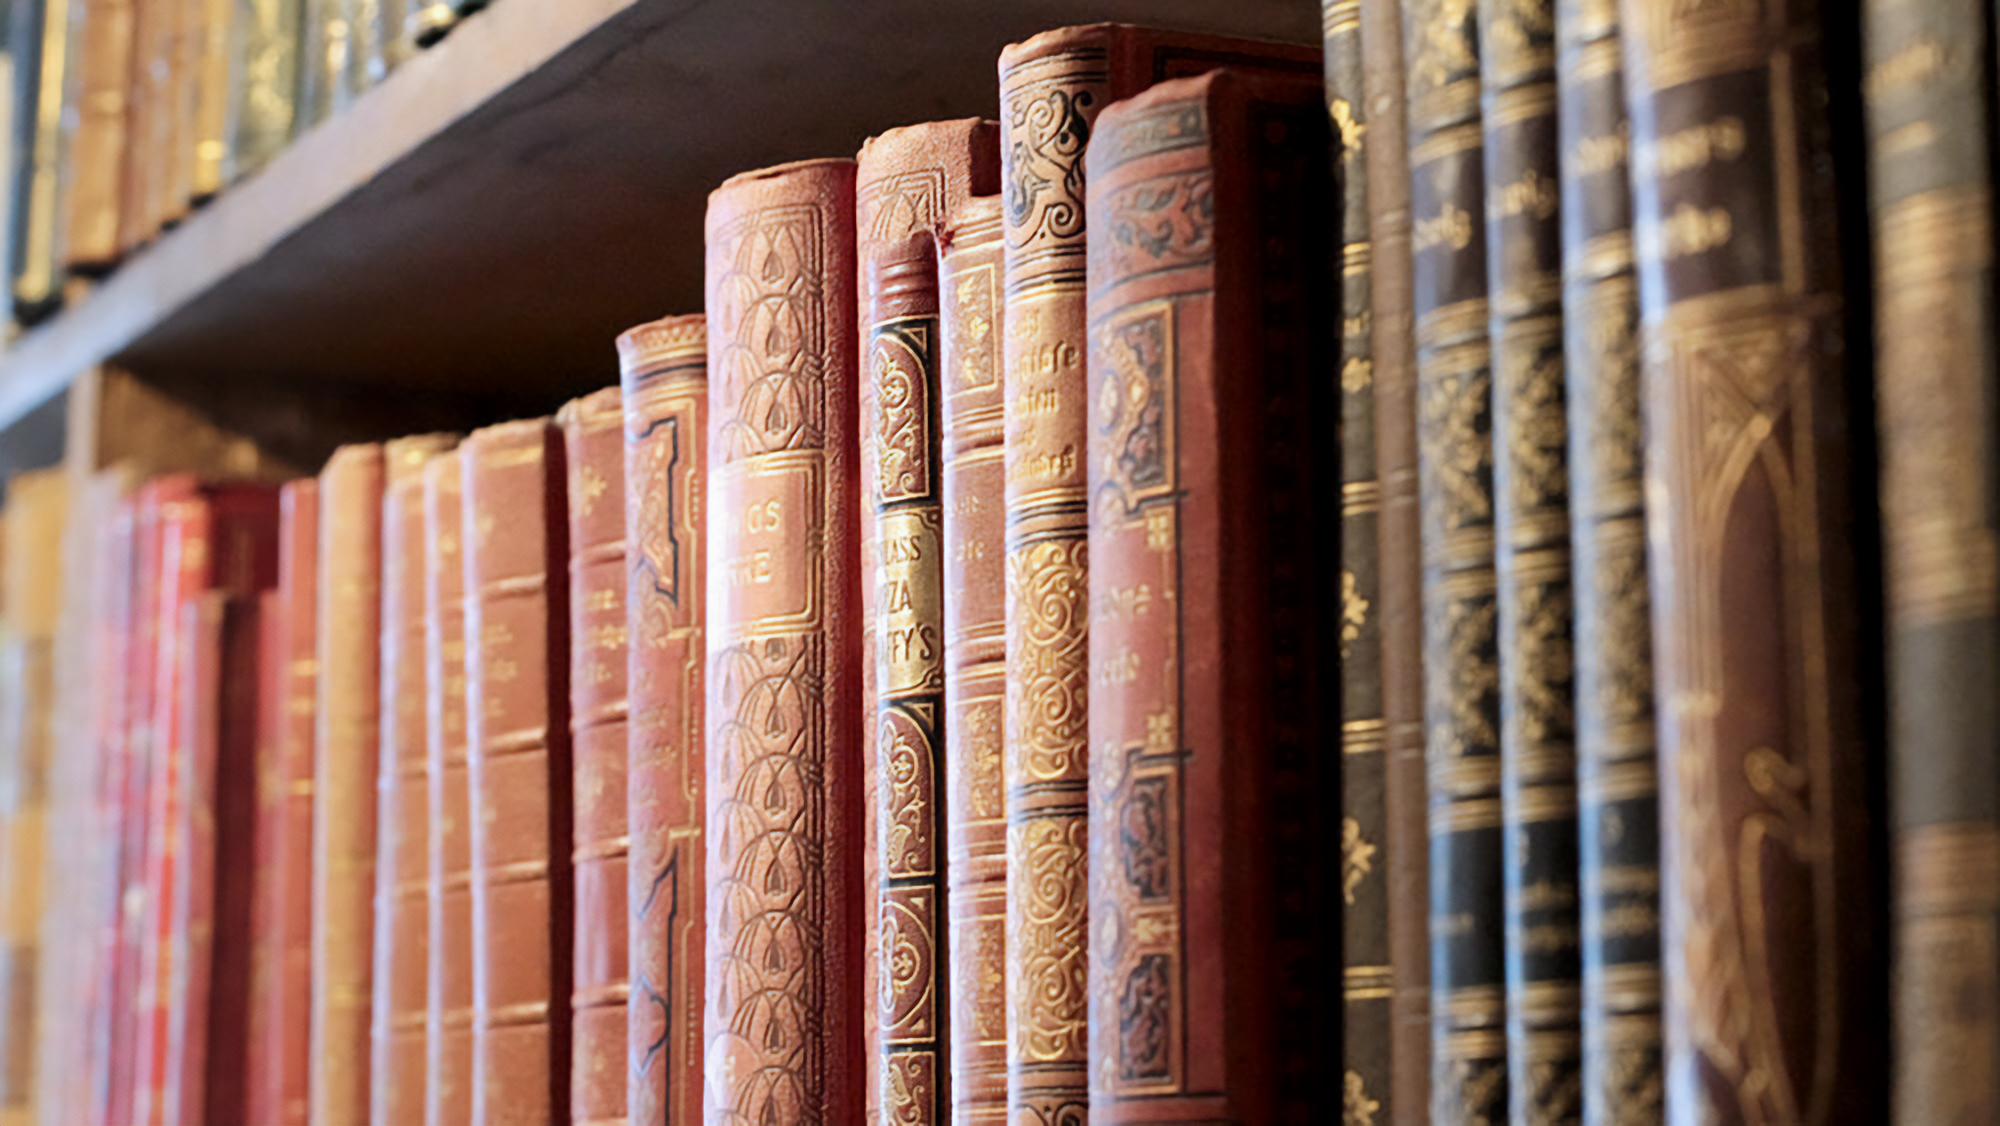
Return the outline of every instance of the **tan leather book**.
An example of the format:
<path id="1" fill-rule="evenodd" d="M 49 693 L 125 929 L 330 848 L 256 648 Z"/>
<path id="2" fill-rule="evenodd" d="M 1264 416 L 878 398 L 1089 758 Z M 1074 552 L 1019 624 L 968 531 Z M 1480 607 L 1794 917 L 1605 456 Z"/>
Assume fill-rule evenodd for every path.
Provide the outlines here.
<path id="1" fill-rule="evenodd" d="M 422 1120 L 425 1094 L 428 951 L 429 801 L 428 772 L 424 467 L 456 442 L 455 436 L 429 435 L 387 442 L 384 447 L 386 482 L 382 504 L 380 725 L 378 749 L 369 1117 L 376 1126 L 412 1126 Z"/>
<path id="2" fill-rule="evenodd" d="M 705 916 L 703 676 L 705 658 L 706 564 L 707 333 L 704 315 L 668 317 L 630 329 L 618 338 L 625 420 L 628 665 L 628 931 L 629 967 L 627 1117 L 631 1123 L 702 1121 L 702 1035 Z"/>
<path id="3" fill-rule="evenodd" d="M 568 726 L 569 684 L 564 453 L 560 433 L 545 418 L 503 424 L 476 431 L 462 445 L 469 788 L 472 830 L 473 1032 L 471 1115 L 472 1126 L 539 1126 L 566 1121 L 569 1097 L 572 918 L 572 770 Z"/>
<path id="4" fill-rule="evenodd" d="M 463 535 L 462 458 L 451 455 L 432 458 L 424 469 L 424 531 L 427 781 L 429 834 L 426 1047 L 424 1122 L 429 1126 L 452 1126 L 469 1121 L 471 1111 L 472 1005 L 471 855 L 468 798 Z"/>
<path id="5" fill-rule="evenodd" d="M 1002 417 L 1006 382 L 999 358 L 1004 322 L 1000 196 L 979 196 L 962 203 L 942 230 L 939 272 L 940 336 L 939 352 L 941 473 L 943 490 L 945 737 L 946 976 L 950 997 L 948 1044 L 953 1120 L 966 1126 L 1000 1126 L 1006 1121 L 1006 828 L 1001 753 L 1004 700 L 1004 498 Z"/>
<path id="6" fill-rule="evenodd" d="M 564 405 L 555 418 L 563 434 L 567 480 L 570 727 L 573 762 L 574 842 L 572 856 L 575 900 L 569 1112 L 572 1122 L 609 1124 L 626 1122 L 628 958 L 627 651 L 628 644 L 623 403 L 619 387 L 609 387 Z"/>
<path id="7" fill-rule="evenodd" d="M 967 197 L 998 192 L 997 125 L 972 118 L 893 129 L 866 141 L 857 159 L 857 255 L 863 355 L 859 402 L 861 451 L 864 659 L 873 666 L 867 698 L 872 785 L 867 795 L 875 886 L 869 889 L 868 950 L 876 1021 L 869 1050 L 873 1101 L 901 1120 L 929 1125 L 950 1122 L 952 1101 L 948 1058 L 951 994 L 938 939 L 946 933 L 945 787 L 943 492 L 939 454 L 939 305 L 936 231 Z"/>
<path id="8" fill-rule="evenodd" d="M 1007 332 L 1002 350 L 1011 385 L 1005 407 L 1006 520 L 1008 529 L 1006 782 L 1009 826 L 1008 1006 L 1010 1015 L 1009 1117 L 1055 1122 L 1084 1113 L 1087 1087 L 1086 972 L 1089 937 L 1086 874 L 1087 719 L 1089 698 L 1085 446 L 1085 242 L 1083 157 L 1092 124 L 1103 108 L 1166 78 L 1196 74 L 1220 65 L 1318 75 L 1322 69 L 1319 49 L 1111 25 L 1052 30 L 1004 49 L 999 61 L 1006 233 Z"/>
<path id="9" fill-rule="evenodd" d="M 821 159 L 734 176 L 711 194 L 706 221 L 710 391 L 709 480 L 710 575 L 707 726 L 708 886 L 706 1120 L 856 1121 L 864 1110 L 861 755 L 862 733 L 858 477 L 854 163 Z"/>
<path id="10" fill-rule="evenodd" d="M 161 157 L 164 167 L 163 178 L 156 188 L 161 194 L 157 202 L 165 228 L 175 225 L 191 212 L 195 193 L 195 175 L 203 129 L 202 113 L 203 91 L 208 82 L 204 72 L 207 52 L 206 28 L 209 5 L 217 0 L 175 0 L 174 26 L 170 47 L 170 86 L 166 148 Z"/>
<path id="11" fill-rule="evenodd" d="M 166 221 L 160 201 L 166 196 L 173 133 L 173 38 L 177 30 L 179 6 L 175 0 L 134 0 L 136 13 L 131 81 L 129 131 L 125 147 L 120 244 L 124 254 L 155 239 Z"/>
<path id="12" fill-rule="evenodd" d="M 120 238 L 125 153 L 129 140 L 137 0 L 84 0 L 75 110 L 77 123 L 69 142 L 67 203 L 66 267 L 73 273 L 105 272 L 119 260 L 125 248 Z"/>
<path id="13" fill-rule="evenodd" d="M 337 448 L 319 477 L 320 514 L 317 628 L 317 688 L 313 827 L 313 935 L 309 1122 L 314 1126 L 363 1126 L 368 1119 L 377 762 L 379 732 L 382 496 L 385 482 L 385 453 L 379 444 L 358 444 Z"/>
<path id="14" fill-rule="evenodd" d="M 193 50 L 194 55 L 192 135 L 183 147 L 183 159 L 187 161 L 190 201 L 197 204 L 211 198 L 224 186 L 231 140 L 229 129 L 231 102 L 232 38 L 236 35 L 237 0 L 200 0 Z"/>

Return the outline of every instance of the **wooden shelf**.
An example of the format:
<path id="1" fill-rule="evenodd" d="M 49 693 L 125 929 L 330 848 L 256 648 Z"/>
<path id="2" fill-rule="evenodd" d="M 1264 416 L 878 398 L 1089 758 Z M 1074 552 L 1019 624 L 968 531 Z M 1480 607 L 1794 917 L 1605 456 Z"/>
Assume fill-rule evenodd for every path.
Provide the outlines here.
<path id="1" fill-rule="evenodd" d="M 707 192 L 731 173 L 797 158 L 851 154 L 868 135 L 905 122 L 997 112 L 995 60 L 1003 44 L 1060 25 L 1119 19 L 1314 43 L 1319 13 L 1311 0 L 500 0 L 124 265 L 82 302 L 27 335 L 0 360 L 0 429 L 22 418 L 92 366 L 107 360 L 263 426 L 307 433 L 316 414 L 365 430 L 392 405 L 417 427 L 471 399 L 492 410 L 548 408 L 564 396 L 616 380 L 614 333 L 643 319 L 701 308 L 702 224 Z"/>

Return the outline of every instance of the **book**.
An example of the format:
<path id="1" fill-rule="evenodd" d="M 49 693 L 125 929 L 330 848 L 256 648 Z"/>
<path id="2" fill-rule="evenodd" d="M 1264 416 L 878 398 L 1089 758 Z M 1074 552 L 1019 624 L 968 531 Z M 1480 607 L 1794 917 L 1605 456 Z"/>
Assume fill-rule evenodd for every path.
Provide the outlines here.
<path id="1" fill-rule="evenodd" d="M 347 85 L 353 47 L 348 7 L 352 0 L 301 0 L 302 7 L 300 36 L 298 101 L 294 119 L 295 136 L 324 120 L 347 103 Z"/>
<path id="2" fill-rule="evenodd" d="M 628 731 L 628 643 L 624 412 L 620 388 L 613 386 L 566 403 L 555 418 L 563 436 L 567 479 L 570 726 L 573 768 L 573 874 L 575 898 L 571 1054 L 568 1060 L 570 1120 L 580 1123 L 621 1123 L 627 1121 L 627 1006 L 629 994 L 628 873 L 630 846 L 627 793 Z"/>
<path id="3" fill-rule="evenodd" d="M 197 21 L 191 35 L 193 60 L 191 134 L 183 146 L 189 202 L 197 204 L 209 200 L 226 185 L 229 166 L 233 41 L 238 33 L 235 24 L 239 0 L 202 0 L 199 8 L 194 10 Z"/>
<path id="4" fill-rule="evenodd" d="M 224 184 L 243 178 L 269 162 L 291 139 L 297 109 L 302 0 L 236 0 L 230 27 L 229 74 L 222 175 Z"/>
<path id="5" fill-rule="evenodd" d="M 98 620 L 100 649 L 92 663 L 91 674 L 101 680 L 95 702 L 99 707 L 95 744 L 103 760 L 94 803 L 102 838 L 98 869 L 101 885 L 92 918 L 98 929 L 87 975 L 96 983 L 88 996 L 90 1010 L 86 1041 L 92 1048 L 82 1094 L 85 1122 L 102 1122 L 130 1107 L 117 1101 L 118 1080 L 123 1078 L 121 1043 L 129 1011 L 121 1000 L 132 987 L 124 962 L 126 914 L 130 902 L 126 880 L 130 841 L 124 816 L 128 778 L 134 764 L 131 677 L 141 596 L 141 495 L 136 488 L 119 499 L 108 516 L 99 546 L 107 559 L 103 605 Z"/>
<path id="6" fill-rule="evenodd" d="M 90 275 L 108 271 L 122 257 L 121 220 L 126 153 L 132 134 L 129 125 L 134 58 L 137 0 L 86 0 L 72 9 L 81 18 L 74 110 L 77 121 L 68 142 L 66 200 L 65 266 L 69 272 Z"/>
<path id="7" fill-rule="evenodd" d="M 423 1117 L 428 1058 L 426 1034 L 428 995 L 429 887 L 428 686 L 424 492 L 426 463 L 455 445 L 455 436 L 428 435 L 391 441 L 384 445 L 385 486 L 382 500 L 379 727 L 377 763 L 373 954 L 369 1076 L 369 1121 L 384 1126 L 420 1123 Z"/>
<path id="8" fill-rule="evenodd" d="M 1892 1121 L 1959 1126 L 2000 1117 L 2000 1080 L 1991 1058 L 2000 1048 L 2000 973 L 1980 951 L 2000 948 L 2000 781 L 1985 736 L 1999 720 L 2000 654 L 1994 627 L 2000 592 L 1990 478 L 1982 471 L 1997 443 L 1991 412 L 1996 315 L 1981 295 L 1992 291 L 1994 240 L 1992 197 L 1994 31 L 1990 9 L 1954 0 L 1926 3 L 1872 0 L 1862 10 L 1877 305 L 1875 345 L 1887 586 L 1893 872 Z"/>
<path id="9" fill-rule="evenodd" d="M 1660 781 L 1665 1118 L 1727 1123 L 1815 1118 L 1830 1125 L 1883 1120 L 1888 1062 L 1877 1038 L 1887 1019 L 1883 915 L 1872 907 L 1884 874 L 1874 868 L 1878 749 L 1866 710 L 1882 689 L 1860 643 L 1874 593 L 1859 584 L 1869 526 L 1851 505 L 1866 459 L 1865 368 L 1846 326 L 1867 309 L 1848 300 L 1839 234 L 1866 230 L 1835 193 L 1849 153 L 1835 138 L 1862 126 L 1844 113 L 1857 76 L 1828 77 L 1845 35 L 1831 5 L 1795 8 L 1781 27 L 1751 9 L 1631 6 L 1621 25 L 1631 126 L 1634 242 L 1641 322 L 1642 409 L 1646 430 L 1647 520 L 1659 746 L 1676 750 Z"/>
<path id="10" fill-rule="evenodd" d="M 704 693 L 706 574 L 707 333 L 703 314 L 667 317 L 628 330 L 617 339 L 625 417 L 628 668 L 627 812 L 629 824 L 628 942 L 630 985 L 627 1033 L 627 1120 L 632 1123 L 701 1121 L 705 914 Z"/>
<path id="11" fill-rule="evenodd" d="M 376 789 L 380 727 L 382 507 L 387 468 L 382 445 L 350 444 L 336 449 L 319 475 L 317 670 L 312 870 L 313 890 L 312 981 L 308 1121 L 315 1126 L 355 1126 L 368 1120 L 376 838 Z"/>
<path id="12" fill-rule="evenodd" d="M 1340 423 L 1338 390 L 1319 375 L 1335 366 L 1340 326 L 1323 315 L 1337 301 L 1331 269 L 1340 240 L 1321 76 L 1220 71 L 1160 83 L 1101 112 L 1087 155 L 1090 556 L 1091 655 L 1090 1112 L 1092 1122 L 1335 1121 L 1345 1090 L 1315 1073 L 1338 1049 L 1326 1013 L 1338 1003 L 1338 976 L 1322 950 L 1339 910 L 1341 879 L 1328 857 L 1339 785 L 1336 671 L 1339 592 L 1312 564 L 1337 557 L 1340 466 L 1312 446 Z"/>
<path id="13" fill-rule="evenodd" d="M 427 784 L 429 835 L 425 1100 L 423 1120 L 429 1126 L 450 1126 L 470 1120 L 472 1055 L 472 965 L 470 820 L 467 745 L 462 459 L 454 454 L 433 457 L 424 468 L 424 536 Z"/>
<path id="14" fill-rule="evenodd" d="M 1617 9 L 1580 0 L 1558 0 L 1555 19 L 1563 255 L 1564 365 L 1567 393 L 1574 627 L 1575 737 L 1581 944 L 1582 1114 L 1585 1122 L 1645 1124 L 1661 1122 L 1658 817 L 1650 610 L 1645 561 L 1645 503 L 1638 363 L 1638 315 L 1632 253 L 1627 118 Z"/>
<path id="15" fill-rule="evenodd" d="M 999 61 L 1006 247 L 1004 272 L 1008 306 L 1003 363 L 1024 381 L 1006 397 L 1005 507 L 1008 532 L 1006 777 L 1009 835 L 1008 1005 L 1010 1014 L 1009 1119 L 1029 1115 L 1051 1122 L 1084 1112 L 1088 1084 L 1085 1024 L 1088 934 L 1084 789 L 1088 779 L 1088 632 L 1085 468 L 1083 155 L 1097 112 L 1155 82 L 1224 65 L 1318 74 L 1320 53 L 1307 48 L 1112 25 L 1048 31 L 1005 49 Z"/>
<path id="16" fill-rule="evenodd" d="M 9 239 L 9 277 L 14 318 L 25 326 L 44 320 L 62 306 L 64 277 L 61 239 L 66 226 L 59 211 L 63 115 L 71 4 L 79 0 L 14 0 L 9 32 L 15 84 L 12 152 L 14 160 Z"/>
<path id="17" fill-rule="evenodd" d="M 1001 755 L 1005 680 L 1003 415 L 1006 381 L 1000 355 L 1004 324 L 1001 197 L 991 194 L 965 200 L 949 218 L 939 240 L 939 423 L 943 513 L 945 699 L 944 730 L 946 973 L 950 995 L 948 1046 L 953 1121 L 972 1126 L 998 1126 L 1005 1122 L 1007 1086 L 1006 959 L 1006 824 Z"/>
<path id="18" fill-rule="evenodd" d="M 569 740 L 566 475 L 561 434 L 544 418 L 485 427 L 469 436 L 461 448 L 470 835 L 473 1010 L 470 1097 L 472 1126 L 562 1123 L 569 1103 L 573 913 L 571 866 L 562 862 L 572 847 L 572 765 Z"/>
<path id="19" fill-rule="evenodd" d="M 732 177 L 711 193 L 705 222 L 709 389 L 707 685 L 706 720 L 706 1118 L 858 1120 L 864 1109 L 861 754 L 862 734 L 858 465 L 855 167 L 849 160 L 821 160 L 782 165 Z M 769 409 L 775 391 L 790 409 Z"/>
<path id="20" fill-rule="evenodd" d="M 864 654 L 874 673 L 865 702 L 874 775 L 871 840 L 877 878 L 867 943 L 873 973 L 877 1044 L 870 1045 L 872 1099 L 910 1122 L 943 1124 L 952 1119 L 951 1075 L 946 1057 L 953 997 L 937 939 L 946 932 L 944 741 L 944 597 L 942 480 L 939 458 L 939 304 L 936 231 L 964 199 L 998 192 L 997 127 L 973 118 L 893 129 L 869 139 L 858 153 L 856 177 L 857 286 L 863 335 L 859 405 L 863 559 L 873 561 L 863 580 Z"/>

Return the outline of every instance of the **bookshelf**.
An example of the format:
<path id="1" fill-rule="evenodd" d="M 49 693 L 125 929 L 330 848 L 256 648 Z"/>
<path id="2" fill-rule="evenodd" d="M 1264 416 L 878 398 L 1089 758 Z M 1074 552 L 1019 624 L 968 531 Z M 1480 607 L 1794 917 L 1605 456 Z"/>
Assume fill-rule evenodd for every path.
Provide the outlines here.
<path id="1" fill-rule="evenodd" d="M 112 361 L 308 468 L 340 441 L 547 411 L 572 394 L 615 381 L 614 333 L 644 318 L 700 308 L 705 194 L 732 173 L 797 158 L 851 154 L 870 133 L 915 120 L 996 113 L 995 56 L 1004 43 L 1059 25 L 1118 19 L 1315 43 L 1319 11 L 1305 0 L 866 0 L 500 0 L 130 260 L 81 301 L 24 336 L 0 361 L 0 447 L 12 444 L 46 402 L 95 365 Z"/>

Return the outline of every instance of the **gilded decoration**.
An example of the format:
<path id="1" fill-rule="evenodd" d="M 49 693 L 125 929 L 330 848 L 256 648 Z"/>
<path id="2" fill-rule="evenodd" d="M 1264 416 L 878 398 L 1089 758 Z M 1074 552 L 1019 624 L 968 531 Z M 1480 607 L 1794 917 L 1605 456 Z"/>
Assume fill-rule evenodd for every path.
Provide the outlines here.
<path id="1" fill-rule="evenodd" d="M 713 232 L 709 263 L 713 386 L 718 387 L 717 401 L 729 404 L 732 412 L 717 421 L 715 464 L 726 464 L 763 453 L 823 448 L 825 396 L 820 386 L 825 338 L 819 280 L 824 268 L 823 216 L 815 205 L 763 208 Z"/>
<path id="2" fill-rule="evenodd" d="M 1010 245 L 1018 246 L 1044 239 L 1066 241 L 1082 235 L 1085 220 L 1083 156 L 1090 137 L 1093 118 L 1105 103 L 1104 93 L 1087 89 L 1031 87 L 1010 96 L 1007 107 L 1007 179 L 1003 187 L 1003 207 Z"/>
<path id="3" fill-rule="evenodd" d="M 1379 848 L 1364 839 L 1359 821 L 1352 817 L 1344 817 L 1342 821 L 1341 845 L 1342 855 L 1342 888 L 1344 902 L 1351 906 L 1355 901 L 1355 893 L 1365 879 L 1373 870 L 1373 859 Z"/>
<path id="4" fill-rule="evenodd" d="M 871 340 L 871 373 L 874 383 L 873 447 L 876 455 L 876 486 L 878 504 L 933 495 L 931 447 L 932 324 L 927 318 L 925 323 L 900 323 L 877 329 Z"/>
<path id="5" fill-rule="evenodd" d="M 1015 1009 L 1014 1058 L 1032 1062 L 1081 1060 L 1086 1057 L 1087 967 L 1087 889 L 1085 883 L 1087 821 L 1081 816 L 1038 817 L 1009 827 L 1009 857 L 1019 864 L 1010 868 L 1008 957 L 1016 987 L 1010 991 Z"/>
<path id="6" fill-rule="evenodd" d="M 1009 786 L 1087 778 L 1088 606 L 1087 539 L 1036 541 L 1009 553 L 1007 562 L 1009 587 L 1007 622 L 1008 757 L 1007 774 Z"/>
<path id="7" fill-rule="evenodd" d="M 1369 1097 L 1363 1077 L 1356 1071 L 1348 1070 L 1344 1077 L 1342 1126 L 1375 1126 L 1374 1116 L 1380 1109 L 1379 1101 Z"/>

